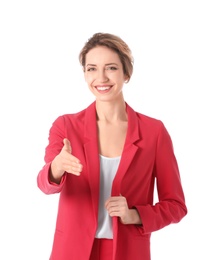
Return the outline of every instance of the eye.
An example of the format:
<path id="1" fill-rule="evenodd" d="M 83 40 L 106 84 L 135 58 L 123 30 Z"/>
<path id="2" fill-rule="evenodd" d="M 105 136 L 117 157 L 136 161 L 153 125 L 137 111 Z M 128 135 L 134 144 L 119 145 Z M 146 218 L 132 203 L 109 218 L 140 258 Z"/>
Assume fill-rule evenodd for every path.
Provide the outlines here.
<path id="1" fill-rule="evenodd" d="M 110 66 L 105 69 L 107 70 L 117 70 L 117 67 L 113 66 Z"/>
<path id="2" fill-rule="evenodd" d="M 87 71 L 91 72 L 89 71 L 93 71 L 97 70 L 93 67 L 88 67 L 87 70 Z"/>

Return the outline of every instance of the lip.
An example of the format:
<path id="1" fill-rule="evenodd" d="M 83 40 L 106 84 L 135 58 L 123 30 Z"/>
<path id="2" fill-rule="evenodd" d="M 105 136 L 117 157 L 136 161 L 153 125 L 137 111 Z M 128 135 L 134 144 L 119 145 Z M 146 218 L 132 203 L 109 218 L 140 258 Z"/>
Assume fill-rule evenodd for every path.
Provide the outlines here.
<path id="1" fill-rule="evenodd" d="M 98 92 L 102 92 L 105 93 L 109 91 L 112 87 L 112 85 L 98 85 L 94 87 L 96 88 Z"/>

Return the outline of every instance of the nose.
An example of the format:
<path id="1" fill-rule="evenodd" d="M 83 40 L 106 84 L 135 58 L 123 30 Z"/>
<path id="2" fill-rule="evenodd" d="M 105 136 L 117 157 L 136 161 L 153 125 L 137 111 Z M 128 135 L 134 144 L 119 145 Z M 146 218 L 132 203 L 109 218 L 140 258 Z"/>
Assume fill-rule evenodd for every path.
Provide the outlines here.
<path id="1" fill-rule="evenodd" d="M 103 82 L 107 82 L 108 81 L 108 77 L 106 71 L 107 70 L 98 70 L 98 80 L 103 83 Z"/>

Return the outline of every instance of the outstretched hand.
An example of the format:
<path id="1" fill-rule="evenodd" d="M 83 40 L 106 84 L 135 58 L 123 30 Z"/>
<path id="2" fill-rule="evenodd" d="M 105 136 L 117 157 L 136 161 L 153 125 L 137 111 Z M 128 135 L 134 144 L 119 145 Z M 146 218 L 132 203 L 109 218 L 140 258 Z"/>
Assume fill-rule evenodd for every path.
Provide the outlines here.
<path id="1" fill-rule="evenodd" d="M 79 176 L 83 168 L 83 167 L 79 159 L 72 155 L 72 148 L 70 142 L 66 137 L 63 141 L 64 145 L 61 151 L 54 159 L 51 164 L 51 179 L 55 182 L 60 182 L 62 175 L 66 172 Z"/>

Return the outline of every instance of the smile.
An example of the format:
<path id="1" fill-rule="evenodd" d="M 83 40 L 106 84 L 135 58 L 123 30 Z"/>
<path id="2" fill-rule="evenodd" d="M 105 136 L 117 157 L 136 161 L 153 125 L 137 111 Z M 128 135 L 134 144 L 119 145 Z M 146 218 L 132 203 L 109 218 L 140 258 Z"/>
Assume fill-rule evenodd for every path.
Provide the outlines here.
<path id="1" fill-rule="evenodd" d="M 96 86 L 96 88 L 97 90 L 102 91 L 108 90 L 112 87 L 110 86 Z"/>

